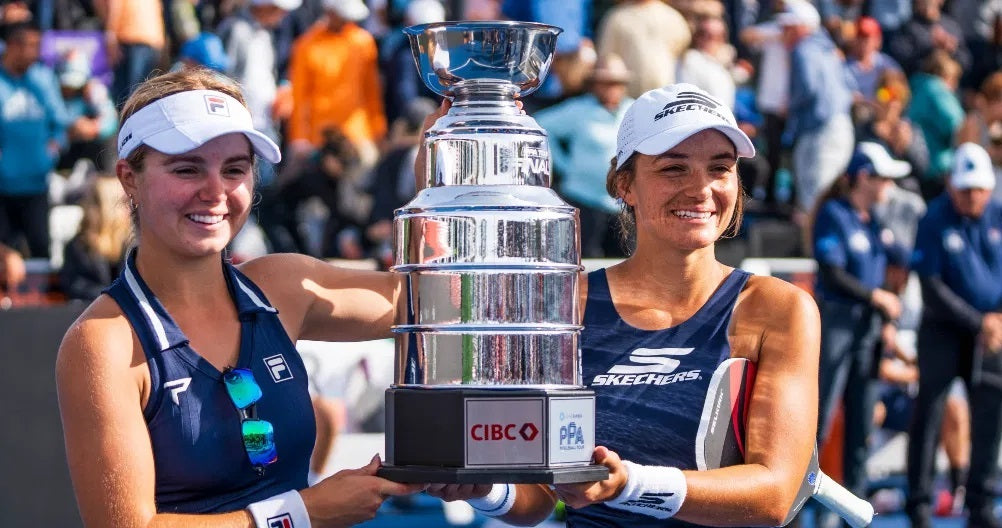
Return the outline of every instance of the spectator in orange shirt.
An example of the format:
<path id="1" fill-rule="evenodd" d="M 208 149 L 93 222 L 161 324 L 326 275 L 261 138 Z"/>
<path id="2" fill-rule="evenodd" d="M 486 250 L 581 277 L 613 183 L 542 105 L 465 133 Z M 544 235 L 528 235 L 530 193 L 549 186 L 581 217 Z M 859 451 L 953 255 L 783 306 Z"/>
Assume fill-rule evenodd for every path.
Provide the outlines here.
<path id="1" fill-rule="evenodd" d="M 355 144 L 364 165 L 371 166 L 378 156 L 376 145 L 386 133 L 387 127 L 378 72 L 376 44 L 372 36 L 356 24 L 368 17 L 368 10 L 362 0 L 322 0 L 327 17 L 294 42 L 290 65 L 290 75 L 294 104 L 288 129 L 290 148 L 301 159 L 303 155 L 316 149 L 322 144 L 323 130 L 333 127 L 339 129 Z"/>

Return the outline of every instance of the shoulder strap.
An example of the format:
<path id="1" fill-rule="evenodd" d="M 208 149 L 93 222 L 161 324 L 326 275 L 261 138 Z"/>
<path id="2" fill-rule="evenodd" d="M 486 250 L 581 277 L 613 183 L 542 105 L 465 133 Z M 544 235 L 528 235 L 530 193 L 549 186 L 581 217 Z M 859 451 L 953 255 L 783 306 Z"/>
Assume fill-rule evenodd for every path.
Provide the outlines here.
<path id="1" fill-rule="evenodd" d="M 133 330 L 138 337 L 146 359 L 150 374 L 151 384 L 151 393 L 146 407 L 143 411 L 146 422 L 150 421 L 159 405 L 162 393 L 160 389 L 163 383 L 162 374 L 164 370 L 162 354 L 155 332 L 146 318 L 142 315 L 142 311 L 130 288 L 125 284 L 124 273 L 103 291 L 114 299 L 129 322 Z"/>

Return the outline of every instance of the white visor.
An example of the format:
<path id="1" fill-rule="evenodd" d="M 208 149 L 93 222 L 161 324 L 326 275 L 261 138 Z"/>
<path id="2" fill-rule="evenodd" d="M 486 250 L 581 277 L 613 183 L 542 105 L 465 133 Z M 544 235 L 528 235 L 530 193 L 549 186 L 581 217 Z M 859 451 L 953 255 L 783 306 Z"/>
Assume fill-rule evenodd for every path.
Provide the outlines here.
<path id="1" fill-rule="evenodd" d="M 144 144 L 164 154 L 174 155 L 188 152 L 215 138 L 232 133 L 243 133 L 250 142 L 255 153 L 271 163 L 278 163 L 281 159 L 280 149 L 270 138 L 254 129 L 251 116 L 246 107 L 234 98 L 221 92 L 210 90 L 193 90 L 174 94 L 150 103 L 129 117 L 121 127 L 118 136 L 118 155 L 120 159 L 126 158 L 138 147 Z"/>
<path id="2" fill-rule="evenodd" d="M 691 84 L 679 83 L 674 85 L 648 91 L 635 100 L 625 114 L 617 135 L 617 171 L 635 151 L 647 155 L 657 155 L 668 151 L 692 136 L 705 130 L 714 129 L 726 135 L 735 146 L 737 157 L 755 157 L 755 148 L 750 139 L 738 126 L 730 108 L 707 92 Z"/>

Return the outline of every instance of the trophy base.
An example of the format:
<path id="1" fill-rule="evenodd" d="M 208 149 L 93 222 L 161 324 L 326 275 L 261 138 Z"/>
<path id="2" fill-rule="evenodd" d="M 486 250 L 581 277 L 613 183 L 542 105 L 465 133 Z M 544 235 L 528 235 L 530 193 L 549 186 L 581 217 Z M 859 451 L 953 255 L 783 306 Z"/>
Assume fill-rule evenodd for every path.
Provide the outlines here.
<path id="1" fill-rule="evenodd" d="M 510 483 L 515 484 L 558 484 L 599 481 L 607 479 L 609 474 L 608 469 L 600 464 L 580 467 L 548 468 L 521 468 L 517 469 L 501 468 L 457 468 L 426 466 L 383 466 L 378 470 L 377 475 L 392 481 L 403 483 L 470 484 Z"/>
<path id="2" fill-rule="evenodd" d="M 519 388 L 491 389 L 462 387 L 436 388 L 394 387 L 386 390 L 386 461 L 379 474 L 391 480 L 414 483 L 536 483 L 553 484 L 604 480 L 609 475 L 606 467 L 594 465 L 591 459 L 595 446 L 594 391 L 574 388 Z"/>

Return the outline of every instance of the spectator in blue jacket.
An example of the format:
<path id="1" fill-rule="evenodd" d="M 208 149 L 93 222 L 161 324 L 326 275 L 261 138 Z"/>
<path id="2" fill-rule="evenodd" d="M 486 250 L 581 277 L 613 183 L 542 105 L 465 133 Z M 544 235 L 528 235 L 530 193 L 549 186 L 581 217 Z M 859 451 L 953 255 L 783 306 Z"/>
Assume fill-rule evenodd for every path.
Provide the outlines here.
<path id="1" fill-rule="evenodd" d="M 919 373 L 919 387 L 913 419 L 909 433 L 908 462 L 909 496 L 906 509 L 914 528 L 930 527 L 931 497 L 935 456 L 945 400 L 954 379 L 961 376 L 967 385 L 971 417 L 971 455 L 965 501 L 969 514 L 967 527 L 997 527 L 1001 523 L 993 516 L 994 495 L 990 484 L 996 472 L 996 462 L 1002 430 L 1002 327 L 1002 206 L 990 200 L 996 181 L 989 154 L 976 143 L 964 143 L 957 148 L 946 192 L 933 200 L 919 225 L 912 264 L 921 281 L 924 306 L 917 344 Z"/>
<path id="2" fill-rule="evenodd" d="M 51 69 L 37 62 L 40 52 L 41 32 L 28 21 L 8 26 L 6 47 L 0 59 L 0 232 L 0 241 L 17 247 L 20 237 L 24 237 L 31 258 L 49 258 L 49 250 L 47 177 L 57 161 L 64 136 L 67 119 L 58 81 Z"/>
<path id="3" fill-rule="evenodd" d="M 902 244 L 896 242 L 893 232 L 875 219 L 874 207 L 885 200 L 894 180 L 910 174 L 910 164 L 892 158 L 883 146 L 865 141 L 857 147 L 845 172 L 835 181 L 821 198 L 813 225 L 813 254 L 819 266 L 815 290 L 822 320 L 819 392 L 819 442 L 826 439 L 840 402 L 845 406 L 845 434 L 843 454 L 844 485 L 854 493 L 865 496 L 867 440 L 871 429 L 877 387 L 872 383 L 875 349 L 880 343 L 891 344 L 894 340 L 893 326 L 888 323 L 900 317 L 901 303 L 896 294 L 885 289 L 887 265 L 906 261 Z"/>

